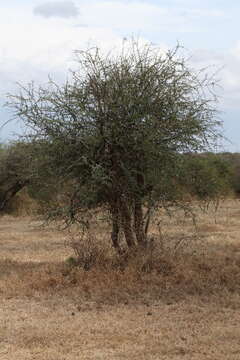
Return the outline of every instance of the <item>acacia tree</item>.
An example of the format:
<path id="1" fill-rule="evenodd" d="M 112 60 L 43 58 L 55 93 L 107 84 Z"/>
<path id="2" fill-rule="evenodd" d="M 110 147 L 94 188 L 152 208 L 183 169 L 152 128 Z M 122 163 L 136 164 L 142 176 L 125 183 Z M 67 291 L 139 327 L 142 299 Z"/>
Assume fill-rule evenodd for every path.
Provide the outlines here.
<path id="1" fill-rule="evenodd" d="M 29 184 L 32 175 L 32 171 L 30 171 L 31 156 L 29 151 L 29 148 L 27 144 L 23 142 L 16 142 L 7 145 L 2 148 L 0 152 L 0 213 L 5 211 L 9 203 L 16 194 L 26 186 Z"/>
<path id="2" fill-rule="evenodd" d="M 48 86 L 36 88 L 33 83 L 26 87 L 21 86 L 19 95 L 10 96 L 10 105 L 14 108 L 16 116 L 20 117 L 29 129 L 35 141 L 44 142 L 47 146 L 50 161 L 58 179 L 72 186 L 68 206 L 59 207 L 57 213 L 66 216 L 68 220 L 75 221 L 86 209 L 97 208 L 105 206 L 111 214 L 113 246 L 119 250 L 119 231 L 122 229 L 128 247 L 146 243 L 147 233 L 151 210 L 160 204 L 177 201 L 177 194 L 173 190 L 180 172 L 183 158 L 180 154 L 184 152 L 193 152 L 205 150 L 214 143 L 218 135 L 219 122 L 216 117 L 215 98 L 212 92 L 213 80 L 201 72 L 196 73 L 188 65 L 186 60 L 178 55 L 178 48 L 163 54 L 150 45 L 142 46 L 133 41 L 130 47 L 123 46 L 119 53 L 103 55 L 98 48 L 76 52 L 76 59 L 79 66 L 78 70 L 71 72 L 72 78 L 61 87 L 49 79 Z"/>
<path id="3" fill-rule="evenodd" d="M 180 181 L 183 186 L 187 187 L 189 194 L 196 199 L 199 200 L 200 207 L 207 210 L 211 202 L 217 211 L 220 201 L 232 194 L 233 194 L 233 184 L 234 172 L 230 162 L 220 156 L 222 154 L 204 153 L 200 154 L 185 154 L 186 157 L 184 173 Z"/>

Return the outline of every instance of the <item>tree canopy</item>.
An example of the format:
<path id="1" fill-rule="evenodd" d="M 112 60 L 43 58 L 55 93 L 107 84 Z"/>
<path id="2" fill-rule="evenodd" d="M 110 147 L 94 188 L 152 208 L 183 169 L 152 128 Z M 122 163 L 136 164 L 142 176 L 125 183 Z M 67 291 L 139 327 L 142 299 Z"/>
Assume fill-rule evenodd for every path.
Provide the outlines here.
<path id="1" fill-rule="evenodd" d="M 112 225 L 112 240 L 114 247 L 120 251 L 119 232 L 123 232 L 128 247 L 146 243 L 151 210 L 162 204 L 172 204 L 177 198 L 174 188 L 183 168 L 184 157 L 180 154 L 205 150 L 214 145 L 219 135 L 219 122 L 215 106 L 214 81 L 203 72 L 197 72 L 190 68 L 185 58 L 180 56 L 178 48 L 164 53 L 150 45 L 142 46 L 133 41 L 130 46 L 123 45 L 120 52 L 104 55 L 98 48 L 75 52 L 79 69 L 70 73 L 72 78 L 63 85 L 58 85 L 51 80 L 47 85 L 36 88 L 32 82 L 28 87 L 21 86 L 19 95 L 11 95 L 9 105 L 13 107 L 16 115 L 21 118 L 29 129 L 30 142 L 45 143 L 45 150 L 48 155 L 48 163 L 59 182 L 68 186 L 68 205 L 58 202 L 55 214 L 62 216 L 70 222 L 81 221 L 88 209 L 106 208 L 110 213 Z"/>

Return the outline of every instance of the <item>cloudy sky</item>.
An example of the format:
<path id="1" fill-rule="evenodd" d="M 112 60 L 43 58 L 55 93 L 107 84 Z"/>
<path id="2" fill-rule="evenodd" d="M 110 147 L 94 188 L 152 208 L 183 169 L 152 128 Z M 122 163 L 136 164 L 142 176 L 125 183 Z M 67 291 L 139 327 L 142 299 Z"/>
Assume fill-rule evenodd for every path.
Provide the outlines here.
<path id="1" fill-rule="evenodd" d="M 6 100 L 6 93 L 13 93 L 17 91 L 16 82 L 25 84 L 32 80 L 43 83 L 47 81 L 48 75 L 60 82 L 66 78 L 68 69 L 74 67 L 73 50 L 86 48 L 90 44 L 98 45 L 105 49 L 110 49 L 121 45 L 123 38 L 128 38 L 133 35 L 158 45 L 164 49 L 174 47 L 178 42 L 185 47 L 187 56 L 191 56 L 191 62 L 193 67 L 210 66 L 210 72 L 219 69 L 218 76 L 221 84 L 219 108 L 222 112 L 221 116 L 224 122 L 225 135 L 230 139 L 232 143 L 225 143 L 225 150 L 240 151 L 240 27 L 239 23 L 240 9 L 240 0 L 234 0 L 127 0 L 61 0 L 57 1 L 45 0 L 10 0 L 1 2 L 0 13 L 0 125 L 11 117 L 10 113 L 2 106 Z M 0 141 L 5 141 L 21 130 L 20 123 L 12 122 L 0 130 Z"/>

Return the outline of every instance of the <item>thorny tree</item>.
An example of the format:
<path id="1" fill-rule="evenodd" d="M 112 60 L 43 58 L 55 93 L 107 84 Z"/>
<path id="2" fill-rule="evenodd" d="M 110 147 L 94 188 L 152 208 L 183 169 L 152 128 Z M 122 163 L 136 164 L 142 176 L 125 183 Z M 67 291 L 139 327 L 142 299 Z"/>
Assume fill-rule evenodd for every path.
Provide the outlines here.
<path id="1" fill-rule="evenodd" d="M 129 248 L 146 243 L 151 211 L 160 204 L 174 203 L 177 199 L 177 192 L 173 192 L 177 177 L 181 175 L 181 153 L 201 151 L 215 143 L 220 123 L 216 118 L 215 97 L 212 91 L 213 79 L 208 77 L 204 72 L 194 72 L 188 65 L 184 57 L 179 56 L 178 48 L 163 54 L 151 45 L 141 46 L 133 40 L 129 47 L 124 43 L 120 52 L 104 56 L 98 48 L 76 52 L 76 57 L 79 67 L 77 71 L 71 72 L 72 78 L 62 86 L 57 85 L 50 79 L 47 87 L 36 88 L 32 83 L 27 87 L 21 86 L 20 95 L 10 96 L 10 104 L 15 110 L 16 115 L 22 119 L 32 132 L 32 140 L 43 142 L 46 146 L 58 179 L 71 185 L 71 196 L 67 207 L 59 207 L 57 213 L 64 215 L 71 222 L 76 220 L 86 209 L 106 207 L 111 215 L 113 246 L 120 251 L 119 230 L 123 232 L 126 244 Z"/>

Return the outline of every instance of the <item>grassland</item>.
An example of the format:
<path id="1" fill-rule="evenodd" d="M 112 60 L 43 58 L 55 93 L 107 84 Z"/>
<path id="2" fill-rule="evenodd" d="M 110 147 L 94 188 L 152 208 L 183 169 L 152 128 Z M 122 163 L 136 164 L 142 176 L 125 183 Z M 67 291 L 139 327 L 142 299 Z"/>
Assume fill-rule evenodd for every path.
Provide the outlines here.
<path id="1" fill-rule="evenodd" d="M 205 214 L 199 212 L 197 224 L 197 232 L 190 219 L 177 216 L 171 219 L 162 216 L 161 235 L 156 252 L 130 259 L 124 268 L 110 260 L 113 256 L 107 242 L 106 229 L 94 229 L 99 239 L 106 248 L 104 257 L 89 271 L 69 265 L 66 261 L 72 254 L 72 249 L 66 246 L 67 234 L 58 232 L 53 228 L 41 228 L 39 222 L 28 217 L 3 216 L 0 221 L 0 360 L 20 360 L 35 359 L 39 360 L 112 359 L 137 359 L 236 360 L 240 358 L 240 201 L 230 200 L 222 204 L 216 217 L 212 211 Z M 158 236 L 157 228 L 153 227 L 151 231 Z"/>

